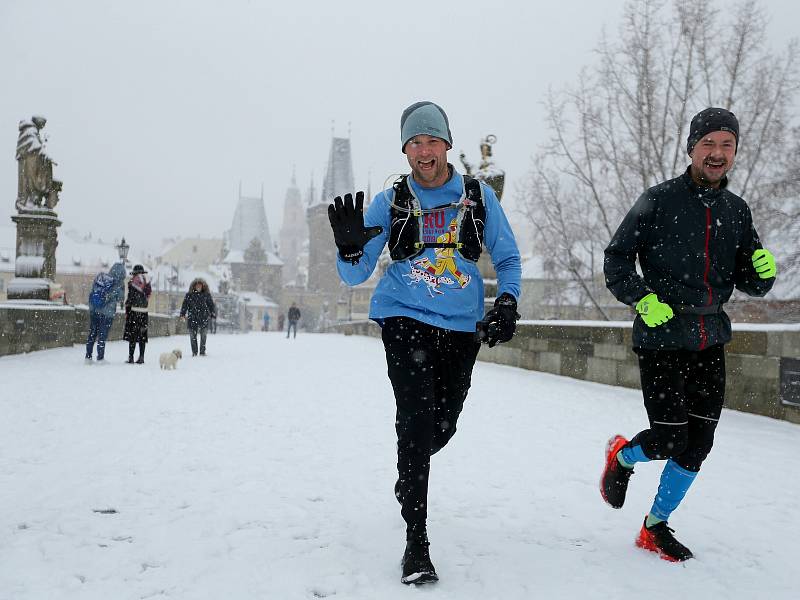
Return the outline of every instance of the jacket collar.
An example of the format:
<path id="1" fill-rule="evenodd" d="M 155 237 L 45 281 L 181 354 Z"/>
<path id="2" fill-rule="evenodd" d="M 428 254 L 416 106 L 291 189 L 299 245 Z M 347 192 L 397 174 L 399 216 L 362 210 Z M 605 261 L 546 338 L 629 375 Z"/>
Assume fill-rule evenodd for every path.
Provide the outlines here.
<path id="1" fill-rule="evenodd" d="M 715 203 L 717 199 L 721 197 L 728 184 L 728 179 L 726 175 L 721 180 L 719 188 L 698 185 L 692 177 L 690 172 L 691 166 L 689 166 L 681 177 L 685 183 L 692 196 L 697 198 L 706 206 L 711 206 Z"/>

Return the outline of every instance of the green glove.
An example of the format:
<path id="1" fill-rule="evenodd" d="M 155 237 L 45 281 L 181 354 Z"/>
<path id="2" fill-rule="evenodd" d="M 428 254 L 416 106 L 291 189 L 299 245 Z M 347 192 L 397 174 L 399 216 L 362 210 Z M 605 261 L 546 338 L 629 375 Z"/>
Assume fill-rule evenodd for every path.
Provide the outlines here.
<path id="1" fill-rule="evenodd" d="M 762 248 L 755 251 L 752 256 L 752 263 L 758 275 L 761 279 L 768 279 L 776 276 L 777 270 L 774 256 L 767 250 Z"/>
<path id="2" fill-rule="evenodd" d="M 655 327 L 663 324 L 673 318 L 674 314 L 672 308 L 667 304 L 660 302 L 655 293 L 650 293 L 645 296 L 636 304 L 635 309 L 641 316 L 643 320 L 648 327 Z"/>

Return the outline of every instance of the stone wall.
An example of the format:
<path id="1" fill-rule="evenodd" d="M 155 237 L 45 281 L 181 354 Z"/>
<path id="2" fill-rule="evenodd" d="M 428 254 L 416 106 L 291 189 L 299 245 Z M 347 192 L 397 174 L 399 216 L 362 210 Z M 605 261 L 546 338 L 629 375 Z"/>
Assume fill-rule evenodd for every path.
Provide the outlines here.
<path id="1" fill-rule="evenodd" d="M 602 383 L 639 389 L 640 385 L 637 359 L 631 348 L 631 323 L 612 322 L 540 321 L 536 322 L 520 322 L 513 341 L 492 348 L 482 347 L 478 359 L 492 362 Z M 778 326 L 734 325 L 733 339 L 726 347 L 727 380 L 726 393 L 726 407 L 800 424 L 800 407 L 783 403 L 780 398 L 781 376 L 796 366 L 800 355 L 800 328 L 796 325 Z M 339 325 L 334 328 L 347 335 L 354 334 L 380 337 L 380 328 L 369 320 Z"/>
<path id="2" fill-rule="evenodd" d="M 89 322 L 88 309 L 84 307 L 54 305 L 49 303 L 38 304 L 5 302 L 0 304 L 0 356 L 85 343 L 88 333 Z M 149 336 L 175 335 L 176 330 L 176 320 L 165 315 L 151 314 L 149 320 Z M 121 340 L 125 321 L 124 313 L 118 313 L 109 332 L 109 340 Z"/>

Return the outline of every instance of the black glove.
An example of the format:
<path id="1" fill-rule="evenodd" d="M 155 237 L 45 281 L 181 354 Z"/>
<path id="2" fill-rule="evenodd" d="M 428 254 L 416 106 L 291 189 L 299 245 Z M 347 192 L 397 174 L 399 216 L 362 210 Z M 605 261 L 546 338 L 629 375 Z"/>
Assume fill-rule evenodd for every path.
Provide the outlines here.
<path id="1" fill-rule="evenodd" d="M 520 316 L 517 312 L 517 303 L 515 298 L 507 293 L 503 293 L 495 300 L 494 308 L 487 312 L 483 320 L 478 322 L 476 328 L 476 336 L 480 341 L 488 344 L 490 348 L 497 344 L 510 341 L 514 334 L 517 320 Z"/>
<path id="2" fill-rule="evenodd" d="M 356 195 L 354 206 L 352 195 L 348 193 L 344 197 L 344 203 L 340 196 L 335 197 L 334 203 L 328 206 L 328 214 L 334 237 L 340 256 L 355 266 L 363 255 L 363 247 L 373 238 L 383 232 L 383 228 L 379 226 L 365 228 L 363 220 L 363 203 L 364 193 L 359 191 Z"/>

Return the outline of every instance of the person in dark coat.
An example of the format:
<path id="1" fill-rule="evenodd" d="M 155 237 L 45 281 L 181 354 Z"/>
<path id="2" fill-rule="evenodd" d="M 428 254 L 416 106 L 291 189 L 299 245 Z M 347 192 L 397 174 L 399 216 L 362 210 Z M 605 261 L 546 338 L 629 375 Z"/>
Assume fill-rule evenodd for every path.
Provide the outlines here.
<path id="1" fill-rule="evenodd" d="M 198 356 L 198 345 L 197 336 L 199 330 L 200 336 L 199 355 L 206 356 L 207 331 L 210 320 L 216 318 L 216 308 L 207 283 L 203 278 L 197 278 L 192 281 L 189 289 L 183 301 L 179 318 L 187 320 L 187 327 L 189 331 L 192 352 L 192 356 Z"/>
<path id="2" fill-rule="evenodd" d="M 723 308 L 735 288 L 751 296 L 763 296 L 772 288 L 776 273 L 775 259 L 768 250 L 763 249 L 745 201 L 727 189 L 727 174 L 733 165 L 739 141 L 739 124 L 733 113 L 721 108 L 708 108 L 692 118 L 686 149 L 692 161 L 684 174 L 647 190 L 624 218 L 605 251 L 604 269 L 607 285 L 618 300 L 635 308 L 637 314 L 633 327 L 633 348 L 638 356 L 644 402 L 650 426 L 629 440 L 618 434 L 606 444 L 606 463 L 600 484 L 602 498 L 615 509 L 622 507 L 635 462 L 666 460 L 656 497 L 635 544 L 673 562 L 692 558 L 691 551 L 675 539 L 667 520 L 683 499 L 711 449 L 723 405 L 726 376 L 724 346 L 731 338 L 731 322 Z M 642 275 L 635 270 L 638 257 Z"/>
<path id="3" fill-rule="evenodd" d="M 301 312 L 294 302 L 293 302 L 291 306 L 288 311 L 287 318 L 288 322 L 287 333 L 287 340 L 290 336 L 290 332 L 294 329 L 294 333 L 293 337 L 296 338 L 297 330 L 297 324 L 301 317 Z"/>
<path id="4" fill-rule="evenodd" d="M 111 289 L 105 296 L 103 305 L 97 306 L 92 306 L 90 301 L 90 326 L 86 344 L 86 361 L 91 363 L 95 341 L 97 342 L 97 364 L 103 364 L 106 341 L 108 333 L 112 325 L 117 306 L 123 302 L 125 295 L 124 283 L 125 279 L 125 268 L 122 263 L 115 263 L 108 273 Z"/>
<path id="5" fill-rule="evenodd" d="M 143 364 L 146 345 L 148 341 L 148 308 L 149 298 L 152 292 L 151 285 L 145 277 L 147 273 L 141 264 L 136 264 L 133 268 L 128 286 L 127 298 L 125 302 L 126 318 L 123 339 L 129 342 L 129 355 L 127 363 L 134 363 L 134 353 L 137 343 L 139 348 L 139 355 L 135 364 Z"/>

